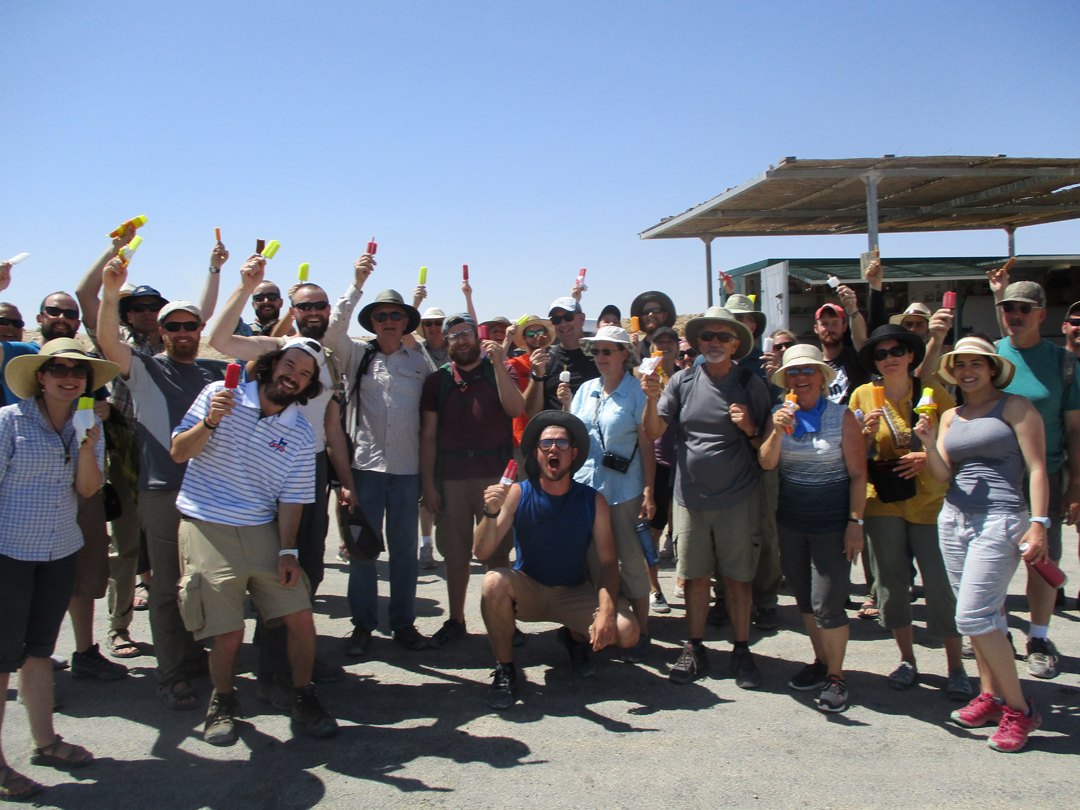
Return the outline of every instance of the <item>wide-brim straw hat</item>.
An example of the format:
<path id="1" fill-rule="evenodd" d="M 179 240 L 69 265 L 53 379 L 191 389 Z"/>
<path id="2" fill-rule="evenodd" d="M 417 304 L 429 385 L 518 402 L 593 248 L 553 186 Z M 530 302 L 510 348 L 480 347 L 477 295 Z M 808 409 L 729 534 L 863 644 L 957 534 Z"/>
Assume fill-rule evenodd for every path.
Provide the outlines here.
<path id="1" fill-rule="evenodd" d="M 1015 366 L 1011 361 L 997 354 L 994 346 L 987 340 L 973 336 L 963 338 L 956 343 L 953 350 L 940 358 L 938 363 L 937 372 L 938 376 L 949 384 L 957 384 L 953 369 L 954 358 L 958 355 L 977 355 L 987 357 L 994 369 L 991 379 L 991 384 L 998 389 L 1003 389 L 1011 383 L 1015 373 Z"/>
<path id="2" fill-rule="evenodd" d="M 726 299 L 724 305 L 733 315 L 746 314 L 751 315 L 756 325 L 755 334 L 760 335 L 766 329 L 767 318 L 766 314 L 756 309 L 754 303 L 748 296 L 740 294 L 733 294 Z"/>
<path id="3" fill-rule="evenodd" d="M 57 338 L 44 344 L 38 354 L 22 355 L 12 359 L 7 365 L 5 371 L 5 380 L 12 393 L 21 400 L 35 397 L 43 391 L 37 380 L 36 372 L 51 359 L 56 357 L 69 359 L 88 364 L 93 372 L 93 387 L 97 389 L 114 379 L 120 373 L 120 366 L 110 361 L 90 356 L 79 342 L 70 338 Z M 89 391 L 84 395 L 89 396 Z"/>
<path id="4" fill-rule="evenodd" d="M 914 358 L 909 369 L 917 368 L 923 361 L 926 351 L 925 345 L 922 338 L 899 325 L 891 324 L 886 324 L 875 329 L 871 336 L 864 343 L 858 352 L 859 359 L 865 370 L 872 375 L 878 374 L 873 355 L 879 344 L 888 340 L 894 340 L 903 345 L 913 352 Z"/>
<path id="5" fill-rule="evenodd" d="M 380 292 L 376 299 L 362 308 L 358 316 L 358 322 L 366 330 L 374 334 L 376 330 L 370 317 L 373 311 L 379 304 L 390 304 L 401 308 L 406 314 L 408 319 L 404 333 L 408 334 L 412 332 L 418 327 L 421 320 L 419 311 L 414 307 L 405 303 L 400 293 L 391 289 Z"/>
<path id="6" fill-rule="evenodd" d="M 540 475 L 535 453 L 538 441 L 546 427 L 554 426 L 566 428 L 572 437 L 574 445 L 578 452 L 571 465 L 571 475 L 581 468 L 589 456 L 590 440 L 587 427 L 579 418 L 568 412 L 557 410 L 544 410 L 530 420 L 523 432 L 521 440 L 521 450 L 524 457 L 526 474 L 530 478 Z"/>
<path id="7" fill-rule="evenodd" d="M 659 291 L 649 291 L 639 295 L 633 300 L 630 310 L 630 317 L 641 317 L 645 304 L 651 302 L 657 303 L 664 309 L 667 314 L 667 318 L 664 325 L 670 326 L 674 326 L 677 319 L 677 313 L 673 303 L 669 296 Z"/>
<path id="8" fill-rule="evenodd" d="M 608 342 L 620 344 L 630 348 L 633 346 L 628 332 L 624 328 L 613 326 L 602 326 L 593 336 L 583 337 L 579 340 L 586 355 L 592 352 L 594 344 L 600 342 Z"/>
<path id="9" fill-rule="evenodd" d="M 526 321 L 519 326 L 519 330 L 516 335 L 514 342 L 517 347 L 524 350 L 529 351 L 525 338 L 525 332 L 530 329 L 541 328 L 545 330 L 547 340 L 542 343 L 541 348 L 548 346 L 554 343 L 555 337 L 555 331 L 550 321 L 534 315 L 530 315 Z"/>
<path id="10" fill-rule="evenodd" d="M 807 344 L 796 344 L 787 349 L 784 353 L 782 366 L 773 373 L 771 380 L 774 385 L 781 388 L 790 388 L 787 384 L 786 369 L 793 367 L 801 367 L 811 365 L 817 366 L 824 375 L 826 387 L 836 379 L 837 371 L 824 362 L 822 352 L 818 347 Z"/>
<path id="11" fill-rule="evenodd" d="M 917 316 L 929 321 L 933 314 L 927 306 L 920 302 L 914 302 L 907 307 L 904 312 L 890 317 L 889 324 L 902 324 L 903 320 L 909 316 Z"/>
<path id="12" fill-rule="evenodd" d="M 691 319 L 684 326 L 684 337 L 693 349 L 698 350 L 698 334 L 707 322 L 720 322 L 732 328 L 739 340 L 740 344 L 739 349 L 731 355 L 733 360 L 738 360 L 748 355 L 753 347 L 753 337 L 749 329 L 732 315 L 729 310 L 723 307 L 714 306 L 709 308 L 705 314 Z"/>

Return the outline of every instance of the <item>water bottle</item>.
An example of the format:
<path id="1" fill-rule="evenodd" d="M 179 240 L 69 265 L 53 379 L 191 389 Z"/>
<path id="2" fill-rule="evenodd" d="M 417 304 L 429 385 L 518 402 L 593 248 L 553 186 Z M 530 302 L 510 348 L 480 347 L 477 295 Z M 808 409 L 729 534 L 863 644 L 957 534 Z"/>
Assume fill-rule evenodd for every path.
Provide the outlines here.
<path id="1" fill-rule="evenodd" d="M 660 560 L 651 532 L 648 521 L 641 521 L 637 526 L 636 533 L 641 546 L 648 566 L 652 567 L 658 564 Z"/>

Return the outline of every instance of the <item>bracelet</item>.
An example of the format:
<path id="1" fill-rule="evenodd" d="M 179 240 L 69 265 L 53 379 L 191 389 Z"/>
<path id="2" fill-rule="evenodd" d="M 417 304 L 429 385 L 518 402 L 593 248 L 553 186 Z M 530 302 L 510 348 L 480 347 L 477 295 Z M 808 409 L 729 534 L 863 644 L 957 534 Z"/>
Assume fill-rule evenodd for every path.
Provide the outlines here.
<path id="1" fill-rule="evenodd" d="M 215 268 L 212 264 L 209 268 L 209 273 L 214 275 L 219 274 L 220 270 L 220 268 Z"/>
<path id="2" fill-rule="evenodd" d="M 298 559 L 298 548 L 287 548 L 279 550 L 279 557 L 290 555 Z"/>
<path id="3" fill-rule="evenodd" d="M 494 513 L 489 512 L 485 505 L 483 508 L 483 515 L 488 518 L 495 519 L 498 517 L 501 511 L 501 508 Z"/>
<path id="4" fill-rule="evenodd" d="M 544 382 L 548 378 L 547 375 L 542 376 L 538 376 L 530 370 L 530 376 L 532 380 Z"/>
<path id="5" fill-rule="evenodd" d="M 202 421 L 204 425 L 208 430 L 212 431 L 216 430 L 220 423 L 218 424 L 213 424 L 209 423 L 208 418 L 204 417 Z"/>
<path id="6" fill-rule="evenodd" d="M 849 516 L 848 521 L 850 523 L 854 523 L 860 526 L 864 526 L 864 520 L 860 518 L 850 518 Z"/>

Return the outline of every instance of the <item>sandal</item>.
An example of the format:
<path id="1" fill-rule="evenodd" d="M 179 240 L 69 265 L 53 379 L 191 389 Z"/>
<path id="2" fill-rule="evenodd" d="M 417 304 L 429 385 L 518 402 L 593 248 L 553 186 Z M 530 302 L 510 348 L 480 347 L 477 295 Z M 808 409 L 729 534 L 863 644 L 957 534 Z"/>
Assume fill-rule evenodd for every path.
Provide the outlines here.
<path id="1" fill-rule="evenodd" d="M 862 620 L 875 620 L 878 618 L 879 612 L 875 601 L 871 599 L 866 599 L 857 613 L 857 617 Z"/>
<path id="2" fill-rule="evenodd" d="M 16 802 L 23 801 L 40 792 L 43 786 L 35 781 L 17 772 L 9 766 L 3 764 L 0 768 L 0 800 Z"/>
<path id="3" fill-rule="evenodd" d="M 130 658 L 137 657 L 142 655 L 142 651 L 131 639 L 128 631 L 124 630 L 111 631 L 108 637 L 108 648 L 112 656 L 118 658 Z"/>
<path id="4" fill-rule="evenodd" d="M 46 766 L 67 770 L 89 766 L 94 760 L 93 755 L 83 747 L 73 744 L 64 742 L 62 736 L 57 734 L 54 742 L 46 746 L 34 748 L 30 761 L 33 765 Z"/>
<path id="5" fill-rule="evenodd" d="M 915 685 L 918 679 L 918 672 L 916 667 L 912 663 L 905 661 L 901 661 L 900 665 L 889 675 L 887 681 L 889 686 L 898 690 L 909 690 Z"/>
<path id="6" fill-rule="evenodd" d="M 136 585 L 133 600 L 133 609 L 137 611 L 143 611 L 148 609 L 149 603 L 149 594 L 148 587 L 141 582 Z"/>
<path id="7" fill-rule="evenodd" d="M 187 681 L 178 681 L 172 684 L 157 686 L 157 693 L 159 697 L 169 709 L 184 711 L 196 709 L 199 705 L 197 694 Z M 181 684 L 183 688 L 177 689 Z"/>

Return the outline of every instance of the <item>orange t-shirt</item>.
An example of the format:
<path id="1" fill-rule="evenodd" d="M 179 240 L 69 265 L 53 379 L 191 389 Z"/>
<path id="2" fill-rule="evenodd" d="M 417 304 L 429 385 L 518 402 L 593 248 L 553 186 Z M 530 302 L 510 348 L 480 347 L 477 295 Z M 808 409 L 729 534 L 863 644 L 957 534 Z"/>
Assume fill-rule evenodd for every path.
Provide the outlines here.
<path id="1" fill-rule="evenodd" d="M 519 385 L 523 394 L 526 389 L 530 380 L 531 365 L 530 354 L 526 353 L 510 359 L 507 363 L 517 370 Z M 513 419 L 514 447 L 520 447 L 523 432 L 529 420 L 525 413 Z"/>

